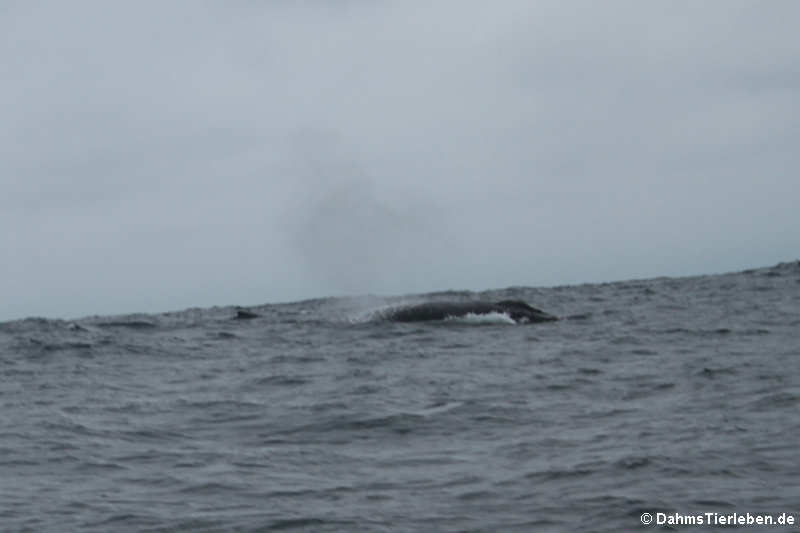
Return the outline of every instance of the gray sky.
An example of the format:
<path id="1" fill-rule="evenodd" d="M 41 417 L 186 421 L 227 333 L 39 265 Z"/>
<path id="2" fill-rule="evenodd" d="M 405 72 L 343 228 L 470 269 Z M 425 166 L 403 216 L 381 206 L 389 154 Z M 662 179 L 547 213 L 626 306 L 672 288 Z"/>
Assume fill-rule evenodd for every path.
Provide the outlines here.
<path id="1" fill-rule="evenodd" d="M 0 320 L 31 316 L 63 317 L 281 301 L 331 295 L 551 285 L 727 271 L 791 260 L 800 257 L 800 36 L 800 1 L 623 1 L 249 2 L 3 2 L 0 12 Z"/>

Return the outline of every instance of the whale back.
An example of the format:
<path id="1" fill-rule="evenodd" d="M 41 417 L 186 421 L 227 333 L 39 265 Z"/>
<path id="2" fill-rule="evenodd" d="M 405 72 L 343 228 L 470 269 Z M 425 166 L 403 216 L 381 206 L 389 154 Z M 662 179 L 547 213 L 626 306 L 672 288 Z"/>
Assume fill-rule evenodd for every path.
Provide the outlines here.
<path id="1" fill-rule="evenodd" d="M 428 302 L 392 310 L 387 316 L 389 320 L 400 322 L 410 322 L 440 320 L 452 317 L 460 317 L 472 314 L 504 313 L 517 322 L 540 322 L 557 320 L 557 318 L 531 306 L 525 302 L 517 300 L 505 300 L 495 303 L 480 301 L 458 302 Z"/>
<path id="2" fill-rule="evenodd" d="M 532 322 L 557 321 L 556 317 L 534 307 L 523 301 L 517 300 L 503 300 L 496 303 L 498 309 L 509 314 L 511 318 L 518 322 L 523 319 Z"/>

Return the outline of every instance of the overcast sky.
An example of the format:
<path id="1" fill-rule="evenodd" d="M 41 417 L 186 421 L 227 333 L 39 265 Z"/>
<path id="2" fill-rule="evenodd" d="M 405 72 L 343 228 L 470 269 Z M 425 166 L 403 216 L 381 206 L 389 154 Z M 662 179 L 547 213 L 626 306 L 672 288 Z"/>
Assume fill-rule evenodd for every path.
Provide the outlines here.
<path id="1" fill-rule="evenodd" d="M 222 2 L 2 2 L 0 14 L 0 321 L 31 316 L 64 317 L 283 301 L 344 294 L 401 294 L 435 290 L 541 286 L 731 271 L 797 259 L 800 255 L 800 1 L 616 1 L 254 2 Z"/>

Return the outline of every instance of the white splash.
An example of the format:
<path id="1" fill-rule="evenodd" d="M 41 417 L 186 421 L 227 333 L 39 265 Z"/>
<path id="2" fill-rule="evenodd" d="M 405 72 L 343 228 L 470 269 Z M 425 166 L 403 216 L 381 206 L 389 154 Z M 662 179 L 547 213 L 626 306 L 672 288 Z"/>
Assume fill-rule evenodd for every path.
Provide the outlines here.
<path id="1" fill-rule="evenodd" d="M 445 320 L 449 322 L 459 322 L 471 324 L 517 324 L 507 313 L 494 312 L 482 314 L 468 313 L 462 316 L 457 316 L 447 317 Z"/>

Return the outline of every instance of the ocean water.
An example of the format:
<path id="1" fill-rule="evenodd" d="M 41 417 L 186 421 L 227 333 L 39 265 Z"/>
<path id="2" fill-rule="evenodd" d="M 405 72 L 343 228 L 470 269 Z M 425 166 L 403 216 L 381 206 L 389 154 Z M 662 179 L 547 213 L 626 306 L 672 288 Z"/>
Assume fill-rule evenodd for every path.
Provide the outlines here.
<path id="1" fill-rule="evenodd" d="M 0 531 L 212 531 L 415 532 L 642 531 L 663 529 L 658 517 L 731 513 L 794 517 L 796 525 L 742 526 L 751 531 L 800 531 L 800 262 L 730 274 L 545 288 L 518 287 L 481 293 L 453 292 L 390 298 L 325 299 L 248 308 L 259 317 L 238 321 L 233 306 L 150 315 L 95 317 L 67 321 L 32 318 L 0 324 Z M 519 298 L 565 319 L 553 323 L 514 325 L 504 316 L 407 324 L 380 321 L 382 310 L 411 301 Z M 679 531 L 731 530 L 720 524 L 670 526 Z M 642 513 L 651 513 L 654 523 L 643 525 Z"/>

